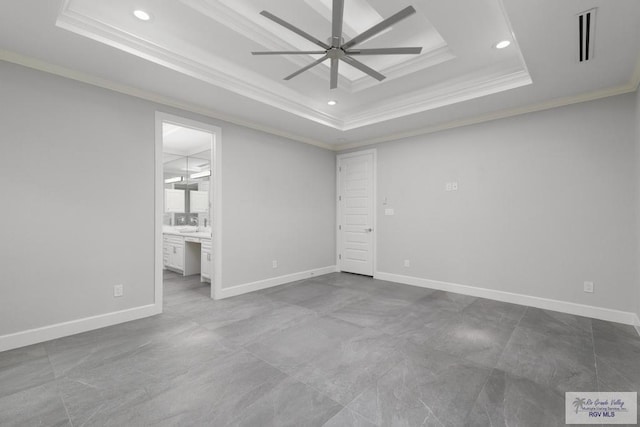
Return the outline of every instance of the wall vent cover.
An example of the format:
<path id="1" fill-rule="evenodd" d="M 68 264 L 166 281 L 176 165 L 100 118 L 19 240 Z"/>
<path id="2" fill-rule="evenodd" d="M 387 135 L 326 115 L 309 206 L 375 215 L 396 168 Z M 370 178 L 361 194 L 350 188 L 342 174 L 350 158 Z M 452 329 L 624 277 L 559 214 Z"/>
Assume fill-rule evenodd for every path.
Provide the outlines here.
<path id="1" fill-rule="evenodd" d="M 578 62 L 585 62 L 593 59 L 594 53 L 595 28 L 596 8 L 592 8 L 577 15 L 578 19 L 579 50 L 578 53 Z"/>

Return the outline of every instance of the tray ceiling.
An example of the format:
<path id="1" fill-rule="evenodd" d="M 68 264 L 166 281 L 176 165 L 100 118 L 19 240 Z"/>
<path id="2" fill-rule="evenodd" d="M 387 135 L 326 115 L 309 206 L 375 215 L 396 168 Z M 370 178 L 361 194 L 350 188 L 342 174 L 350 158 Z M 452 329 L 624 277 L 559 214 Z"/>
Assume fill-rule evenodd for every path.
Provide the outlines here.
<path id="1" fill-rule="evenodd" d="M 640 2 L 636 0 L 462 0 L 458 1 L 440 0 L 345 0 L 345 39 L 411 5 L 418 12 L 367 42 L 362 47 L 394 47 L 418 44 L 425 49 L 419 56 L 360 57 L 388 77 L 381 83 L 342 65 L 338 90 L 329 90 L 329 69 L 323 64 L 286 82 L 283 78 L 313 61 L 314 56 L 251 56 L 252 51 L 305 48 L 305 41 L 258 14 L 263 8 L 323 40 L 330 36 L 331 0 L 50 0 L 23 0 L 4 3 L 0 21 L 0 59 L 142 98 L 159 104 L 158 109 L 174 107 L 327 148 L 343 149 L 406 137 L 633 91 L 640 81 Z M 589 61 L 579 62 L 578 15 L 592 9 L 595 19 Z M 133 9 L 144 9 L 153 16 L 147 23 L 133 17 Z M 511 39 L 512 45 L 502 50 L 493 48 L 497 40 Z M 326 104 L 331 98 L 339 102 L 334 107 Z"/>
<path id="2" fill-rule="evenodd" d="M 87 0 L 66 0 L 56 21 L 58 26 L 213 85 L 221 87 L 253 100 L 335 129 L 345 131 L 449 105 L 530 84 L 532 81 L 500 0 L 486 0 L 466 3 L 462 9 L 459 2 L 418 0 L 414 1 L 350 0 L 345 1 L 345 37 L 352 37 L 411 4 L 417 9 L 416 14 L 360 45 L 361 48 L 415 46 L 424 47 L 421 55 L 370 56 L 357 58 L 388 77 L 380 83 L 346 64 L 340 68 L 339 87 L 331 92 L 328 88 L 329 70 L 324 64 L 289 81 L 282 81 L 283 77 L 317 59 L 314 55 L 256 57 L 249 53 L 255 50 L 316 50 L 317 46 L 260 15 L 260 11 L 267 10 L 322 40 L 329 38 L 331 27 L 331 0 L 304 0 L 294 4 L 286 0 L 183 0 L 176 1 Z M 132 10 L 140 8 L 151 14 L 152 20 L 143 22 L 133 17 Z M 504 39 L 513 41 L 509 48 L 497 51 L 494 44 Z M 337 100 L 338 108 L 327 105 L 327 100 Z"/>

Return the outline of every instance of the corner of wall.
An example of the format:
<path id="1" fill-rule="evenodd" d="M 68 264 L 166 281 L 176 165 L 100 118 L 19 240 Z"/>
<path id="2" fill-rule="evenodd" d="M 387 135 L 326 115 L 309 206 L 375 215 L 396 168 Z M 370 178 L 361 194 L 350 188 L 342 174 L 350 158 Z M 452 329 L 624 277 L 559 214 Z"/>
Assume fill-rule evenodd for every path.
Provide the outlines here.
<path id="1" fill-rule="evenodd" d="M 636 161 L 635 165 L 636 173 L 636 232 L 637 236 L 636 253 L 636 284 L 637 288 L 636 301 L 636 330 L 640 336 L 640 86 L 638 86 L 636 90 L 635 117 L 635 141 Z"/>

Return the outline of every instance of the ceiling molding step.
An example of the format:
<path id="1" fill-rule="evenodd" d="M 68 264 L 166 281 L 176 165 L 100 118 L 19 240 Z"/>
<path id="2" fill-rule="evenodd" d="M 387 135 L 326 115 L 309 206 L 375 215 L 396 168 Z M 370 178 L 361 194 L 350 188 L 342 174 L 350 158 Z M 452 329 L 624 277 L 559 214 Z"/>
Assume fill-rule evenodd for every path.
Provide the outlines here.
<path id="1" fill-rule="evenodd" d="M 311 106 L 318 103 L 283 84 L 275 82 L 254 71 L 236 65 L 222 58 L 193 48 L 179 49 L 181 53 L 148 41 L 66 7 L 61 12 L 55 25 L 142 58 L 172 70 L 314 122 L 341 131 L 345 131 L 475 98 L 529 84 L 531 80 L 522 61 L 518 64 L 521 72 L 515 72 L 511 69 L 488 75 L 486 69 L 464 76 L 442 85 L 432 86 L 414 93 L 409 97 L 401 96 L 352 115 L 336 116 Z M 218 2 L 212 12 L 212 3 L 206 0 L 182 0 L 180 1 L 228 25 L 235 30 L 255 33 L 264 40 L 273 40 L 278 38 L 257 25 L 248 25 L 246 17 L 238 17 L 236 12 Z M 432 55 L 426 54 L 424 58 L 410 63 L 408 71 L 427 63 L 434 65 L 455 57 L 445 45 L 435 50 Z M 359 90 L 378 83 L 369 78 Z M 407 70 L 399 66 L 394 72 L 399 76 Z M 278 39 L 279 45 L 274 46 L 277 50 L 288 48 Z"/>
<path id="2" fill-rule="evenodd" d="M 183 4 L 187 6 L 246 37 L 254 42 L 263 46 L 268 50 L 283 51 L 297 50 L 296 46 L 290 44 L 248 19 L 243 15 L 238 13 L 233 9 L 218 1 L 214 2 L 209 2 L 206 0 L 178 0 Z M 303 55 L 294 55 L 287 58 L 291 62 L 301 68 L 309 64 L 309 56 Z M 307 71 L 319 77 L 324 78 L 327 73 L 320 68 L 315 67 Z M 339 78 L 341 87 L 348 87 L 352 83 L 340 74 Z"/>
<path id="3" fill-rule="evenodd" d="M 199 12 L 262 46 L 267 50 L 277 51 L 298 50 L 296 46 L 292 45 L 261 26 L 255 21 L 250 19 L 245 15 L 219 1 L 212 2 L 207 0 L 178 0 L 183 4 Z M 400 64 L 378 70 L 385 75 L 387 82 L 395 79 L 445 62 L 456 57 L 450 50 L 445 42 L 433 49 Z M 353 81 L 339 74 L 339 88 L 349 93 L 355 93 L 375 86 L 380 83 L 365 75 Z M 317 56 L 307 55 L 293 55 L 286 57 L 289 61 L 301 68 L 308 65 L 310 61 L 317 59 Z M 308 70 L 320 78 L 326 78 L 326 70 L 321 67 L 315 67 Z"/>
<path id="4" fill-rule="evenodd" d="M 421 70 L 435 66 L 456 58 L 446 44 L 430 52 L 424 52 L 405 62 L 389 67 L 381 69 L 380 72 L 386 76 L 385 83 Z M 380 82 L 364 76 L 354 81 L 346 88 L 352 93 L 356 93 L 380 84 Z"/>
<path id="5" fill-rule="evenodd" d="M 173 52 L 166 48 L 151 43 L 86 16 L 66 9 L 58 18 L 56 25 L 62 28 L 129 53 L 170 69 L 260 102 L 327 126 L 338 129 L 342 128 L 342 122 L 320 110 L 312 108 L 313 100 L 302 96 L 282 84 L 275 84 L 257 73 L 237 66 L 221 58 L 209 54 L 210 63 L 206 64 Z M 272 90 L 266 89 L 273 86 Z"/>
<path id="6" fill-rule="evenodd" d="M 409 97 L 397 97 L 395 101 L 388 101 L 383 105 L 375 105 L 371 108 L 353 116 L 349 116 L 345 121 L 344 130 L 349 130 L 433 109 L 508 90 L 531 84 L 532 80 L 528 72 L 522 69 L 515 69 L 509 72 L 484 75 L 468 75 L 454 81 L 450 84 L 441 85 L 435 89 L 430 88 L 420 91 Z"/>
<path id="7" fill-rule="evenodd" d="M 523 107 L 507 109 L 492 113 L 444 123 L 437 125 L 405 132 L 397 133 L 383 137 L 336 145 L 304 137 L 277 129 L 265 126 L 223 113 L 154 93 L 113 82 L 99 77 L 62 67 L 34 58 L 26 56 L 13 52 L 0 49 L 0 60 L 62 77 L 72 80 L 120 93 L 170 107 L 179 109 L 226 122 L 311 145 L 332 151 L 343 151 L 437 132 L 515 116 L 599 99 L 634 92 L 638 89 L 640 81 L 640 60 L 632 80 L 628 84 L 576 96 L 567 97 Z"/>
<path id="8" fill-rule="evenodd" d="M 76 81 L 134 97 L 158 104 L 182 110 L 225 122 L 278 136 L 325 149 L 335 151 L 336 147 L 321 141 L 312 139 L 249 121 L 211 109 L 188 103 L 169 97 L 152 92 L 117 83 L 106 79 L 53 64 L 34 58 L 26 56 L 13 52 L 0 49 L 0 60 Z"/>
<path id="9" fill-rule="evenodd" d="M 624 94 L 634 92 L 638 86 L 637 82 L 633 81 L 627 84 L 575 96 L 565 97 L 545 102 L 522 107 L 506 109 L 483 115 L 471 117 L 466 119 L 456 120 L 428 127 L 386 136 L 379 138 L 370 139 L 339 145 L 333 148 L 336 151 L 341 151 L 409 138 L 447 130 L 511 117 L 581 103 Z"/>

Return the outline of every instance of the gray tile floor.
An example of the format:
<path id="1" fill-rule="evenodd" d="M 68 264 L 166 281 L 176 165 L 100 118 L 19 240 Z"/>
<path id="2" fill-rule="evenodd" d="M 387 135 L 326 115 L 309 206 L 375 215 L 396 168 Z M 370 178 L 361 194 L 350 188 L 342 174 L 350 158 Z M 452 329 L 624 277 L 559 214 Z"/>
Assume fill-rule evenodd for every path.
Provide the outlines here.
<path id="1" fill-rule="evenodd" d="M 327 275 L 221 301 L 208 300 L 209 287 L 200 283 L 197 277 L 183 278 L 169 272 L 165 277 L 165 314 L 0 354 L 0 426 L 60 425 L 169 426 L 207 425 L 214 426 L 418 426 L 427 425 L 564 426 L 564 391 L 640 391 L 640 339 L 632 327 L 483 299 L 401 285 L 348 274 Z"/>

